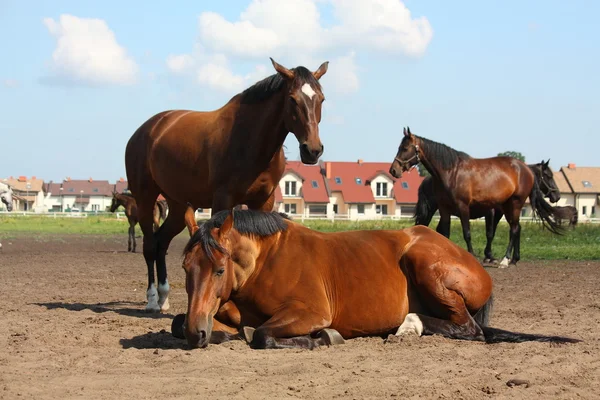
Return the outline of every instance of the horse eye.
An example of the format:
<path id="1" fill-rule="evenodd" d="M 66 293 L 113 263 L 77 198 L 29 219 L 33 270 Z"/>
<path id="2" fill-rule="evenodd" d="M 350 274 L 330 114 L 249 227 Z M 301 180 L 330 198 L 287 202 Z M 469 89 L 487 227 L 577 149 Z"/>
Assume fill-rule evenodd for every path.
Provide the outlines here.
<path id="1" fill-rule="evenodd" d="M 224 273 L 225 269 L 224 268 L 222 268 L 220 269 L 216 272 L 217 277 L 218 276 L 222 276 Z"/>

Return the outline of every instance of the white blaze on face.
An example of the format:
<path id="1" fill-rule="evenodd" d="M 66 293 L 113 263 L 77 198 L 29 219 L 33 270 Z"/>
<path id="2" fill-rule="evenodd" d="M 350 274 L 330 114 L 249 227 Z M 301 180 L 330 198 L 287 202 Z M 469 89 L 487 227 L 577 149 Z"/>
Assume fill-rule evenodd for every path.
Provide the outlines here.
<path id="1" fill-rule="evenodd" d="M 310 84 L 306 83 L 301 87 L 301 91 L 308 97 L 312 100 L 313 97 L 316 93 Z"/>

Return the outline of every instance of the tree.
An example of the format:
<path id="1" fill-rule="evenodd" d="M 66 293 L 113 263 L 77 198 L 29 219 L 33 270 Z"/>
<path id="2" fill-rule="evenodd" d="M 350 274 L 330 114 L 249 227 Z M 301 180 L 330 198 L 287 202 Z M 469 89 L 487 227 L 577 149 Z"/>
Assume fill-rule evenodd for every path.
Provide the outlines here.
<path id="1" fill-rule="evenodd" d="M 506 151 L 504 152 L 498 153 L 498 156 L 507 156 L 515 158 L 523 162 L 525 162 L 525 156 L 522 155 L 522 153 L 515 151 Z"/>

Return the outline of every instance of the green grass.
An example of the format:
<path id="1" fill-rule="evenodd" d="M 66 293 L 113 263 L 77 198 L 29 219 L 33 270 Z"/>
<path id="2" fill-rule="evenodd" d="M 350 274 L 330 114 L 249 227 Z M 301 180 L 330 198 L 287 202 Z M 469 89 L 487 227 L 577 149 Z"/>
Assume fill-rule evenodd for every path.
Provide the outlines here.
<path id="1" fill-rule="evenodd" d="M 521 260 L 554 260 L 558 259 L 581 260 L 600 260 L 600 224 L 581 224 L 574 230 L 568 229 L 564 236 L 557 236 L 542 228 L 540 223 L 522 222 L 521 245 Z M 112 215 L 83 218 L 56 218 L 36 216 L 24 217 L 0 216 L 0 240 L 26 234 L 36 233 L 44 235 L 59 234 L 103 234 L 122 234 L 126 236 L 128 225 L 124 219 L 118 220 Z M 412 220 L 394 221 L 362 221 L 358 222 L 340 221 L 306 220 L 305 225 L 313 229 L 326 232 L 363 229 L 400 229 L 412 226 Z M 473 246 L 477 255 L 481 258 L 485 245 L 485 227 L 483 221 L 471 221 Z M 495 257 L 502 258 L 508 242 L 508 225 L 502 221 L 498 227 L 493 247 Z M 462 247 L 466 248 L 462 235 L 462 230 L 458 221 L 452 220 L 451 239 Z M 430 226 L 434 229 L 437 223 L 435 219 Z M 142 235 L 138 225 L 136 229 L 137 234 Z M 183 230 L 182 235 L 187 235 L 187 231 Z"/>

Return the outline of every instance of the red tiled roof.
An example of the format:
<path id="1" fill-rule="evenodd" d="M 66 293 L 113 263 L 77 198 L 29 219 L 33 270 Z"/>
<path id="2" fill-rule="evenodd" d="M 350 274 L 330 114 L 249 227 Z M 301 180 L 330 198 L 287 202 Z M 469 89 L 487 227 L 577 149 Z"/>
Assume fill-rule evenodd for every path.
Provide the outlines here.
<path id="1" fill-rule="evenodd" d="M 275 203 L 279 203 L 283 202 L 283 198 L 280 186 L 278 185 L 277 184 L 275 191 Z"/>
<path id="2" fill-rule="evenodd" d="M 126 180 L 120 181 L 121 180 L 117 181 L 115 185 L 115 189 L 117 193 L 123 193 L 128 187 L 128 183 Z"/>
<path id="3" fill-rule="evenodd" d="M 112 191 L 115 185 L 111 185 L 107 180 L 86 180 L 66 180 L 62 182 L 63 190 L 63 195 L 67 196 L 71 195 L 100 196 L 112 196 Z"/>
<path id="4" fill-rule="evenodd" d="M 345 203 L 371 203 L 376 202 L 370 186 L 366 183 L 381 174 L 390 178 L 394 182 L 393 193 L 396 203 L 416 203 L 418 198 L 418 188 L 423 179 L 418 173 L 416 169 L 402 175 L 401 179 L 396 179 L 392 178 L 388 171 L 391 163 L 379 162 L 325 162 L 325 168 L 329 174 L 329 187 L 332 192 L 341 192 Z M 402 188 L 403 181 L 407 184 L 409 188 Z M 336 183 L 336 178 L 341 178 L 341 184 Z M 356 183 L 356 178 L 360 178 L 360 183 Z"/>
<path id="5" fill-rule="evenodd" d="M 329 197 L 325 185 L 324 178 L 320 171 L 321 171 L 320 165 L 306 165 L 298 161 L 286 161 L 286 172 L 292 172 L 299 176 L 303 180 L 302 190 L 300 194 L 306 203 L 329 203 Z M 313 182 L 316 182 L 317 188 L 313 187 Z"/>

